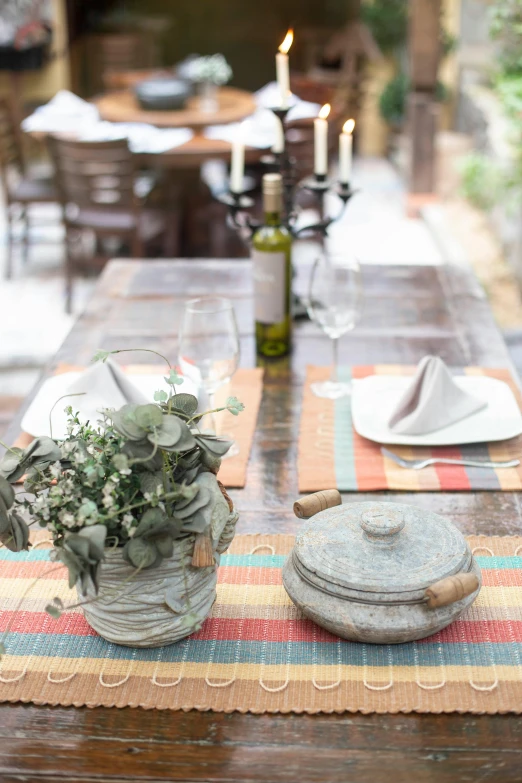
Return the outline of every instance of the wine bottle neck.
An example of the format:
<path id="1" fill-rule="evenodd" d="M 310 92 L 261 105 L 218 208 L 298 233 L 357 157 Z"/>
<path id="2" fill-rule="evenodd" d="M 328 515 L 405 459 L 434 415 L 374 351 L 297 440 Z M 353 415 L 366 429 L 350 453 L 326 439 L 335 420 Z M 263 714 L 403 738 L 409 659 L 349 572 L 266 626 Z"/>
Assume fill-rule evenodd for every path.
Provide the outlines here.
<path id="1" fill-rule="evenodd" d="M 270 226 L 281 226 L 282 222 L 281 217 L 281 211 L 265 211 L 264 216 L 264 221 L 265 225 Z"/>

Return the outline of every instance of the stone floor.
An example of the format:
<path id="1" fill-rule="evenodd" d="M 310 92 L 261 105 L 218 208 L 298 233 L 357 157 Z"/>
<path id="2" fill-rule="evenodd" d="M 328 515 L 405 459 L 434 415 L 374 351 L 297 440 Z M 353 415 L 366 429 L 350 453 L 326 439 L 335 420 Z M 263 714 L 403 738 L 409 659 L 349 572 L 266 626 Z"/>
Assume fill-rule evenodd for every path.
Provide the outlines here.
<path id="1" fill-rule="evenodd" d="M 78 279 L 75 288 L 74 315 L 68 316 L 64 311 L 63 276 L 63 238 L 58 209 L 51 206 L 35 208 L 28 265 L 23 265 L 19 248 L 15 254 L 15 270 L 11 280 L 5 281 L 1 272 L 5 261 L 5 224 L 0 204 L 0 237 L 4 237 L 0 250 L 0 412 L 0 432 L 4 428 L 20 400 L 27 394 L 47 360 L 54 354 L 88 300 L 95 284 L 95 279 Z M 357 159 L 354 168 L 354 186 L 357 191 L 342 218 L 331 227 L 328 245 L 332 251 L 351 252 L 363 263 L 436 264 L 444 262 L 446 253 L 433 232 L 433 226 L 421 219 L 408 219 L 405 215 L 405 192 L 403 181 L 392 166 L 384 159 Z M 334 215 L 339 207 L 338 199 L 333 196 L 327 199 L 327 208 Z M 304 252 L 317 253 L 317 247 L 309 243 Z"/>

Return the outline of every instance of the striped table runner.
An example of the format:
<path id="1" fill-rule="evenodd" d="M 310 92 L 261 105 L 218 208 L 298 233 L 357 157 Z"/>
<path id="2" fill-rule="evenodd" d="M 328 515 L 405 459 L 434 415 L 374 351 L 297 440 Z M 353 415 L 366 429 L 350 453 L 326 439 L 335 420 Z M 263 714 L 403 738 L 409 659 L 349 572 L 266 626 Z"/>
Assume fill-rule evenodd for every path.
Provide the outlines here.
<path id="1" fill-rule="evenodd" d="M 0 701 L 59 705 L 103 706 L 254 712 L 473 712 L 477 713 L 522 712 L 522 537 L 472 537 L 468 539 L 483 571 L 483 587 L 475 604 L 447 629 L 419 642 L 397 645 L 370 645 L 343 641 L 303 618 L 284 592 L 280 570 L 295 541 L 290 535 L 237 536 L 219 568 L 218 597 L 211 616 L 197 634 L 176 644 L 148 651 L 108 644 L 89 627 L 78 609 L 55 620 L 44 613 L 45 604 L 56 595 L 69 604 L 76 598 L 67 588 L 64 569 L 49 562 L 48 543 L 18 555 L 0 549 L 0 629 L 5 635 L 6 652 L 0 670 Z"/>
<path id="2" fill-rule="evenodd" d="M 352 426 L 350 398 L 333 401 L 316 397 L 309 388 L 312 382 L 328 379 L 331 371 L 328 367 L 308 366 L 301 415 L 298 456 L 298 483 L 300 492 L 310 492 L 336 487 L 341 491 L 403 490 L 410 491 L 502 490 L 509 491 L 522 490 L 522 467 L 496 470 L 465 467 L 437 465 L 418 471 L 401 468 L 391 460 L 382 456 L 380 445 L 358 435 Z M 522 435 L 507 441 L 442 448 L 393 446 L 393 451 L 404 458 L 426 458 L 434 455 L 458 459 L 464 457 L 502 461 L 522 457 Z M 397 365 L 369 365 L 339 368 L 341 380 L 349 381 L 353 378 L 364 378 L 371 375 L 413 375 L 416 367 Z M 504 381 L 509 385 L 521 406 L 522 400 L 519 390 L 508 369 L 490 369 L 467 367 L 464 372 L 470 375 L 484 375 Z"/>

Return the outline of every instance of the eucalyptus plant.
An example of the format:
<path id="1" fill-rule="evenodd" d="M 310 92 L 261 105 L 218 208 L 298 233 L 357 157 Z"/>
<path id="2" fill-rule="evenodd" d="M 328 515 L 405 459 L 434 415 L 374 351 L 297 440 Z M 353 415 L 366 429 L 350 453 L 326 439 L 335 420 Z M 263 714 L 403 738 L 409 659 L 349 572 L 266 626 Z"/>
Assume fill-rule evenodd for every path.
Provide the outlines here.
<path id="1" fill-rule="evenodd" d="M 169 374 L 165 378 L 168 391 L 158 389 L 151 404 L 128 404 L 117 410 L 101 410 L 102 419 L 96 424 L 82 421 L 69 404 L 65 409 L 68 416 L 67 436 L 63 441 L 47 437 L 36 438 L 26 449 L 8 448 L 0 462 L 0 541 L 12 551 L 26 550 L 30 547 L 27 517 L 50 531 L 54 546 L 54 559 L 68 567 L 70 588 L 78 584 L 82 594 L 98 594 L 100 567 L 106 548 L 121 548 L 123 558 L 137 571 L 156 567 L 172 554 L 178 540 L 190 534 L 208 534 L 212 515 L 212 492 L 222 457 L 231 446 L 231 442 L 199 428 L 204 414 L 198 413 L 198 401 L 193 395 L 176 391 L 183 380 L 169 364 Z M 245 407 L 234 397 L 229 397 L 224 407 L 211 412 L 226 410 L 237 416 Z M 24 492 L 15 495 L 13 485 L 24 477 Z M 94 358 L 106 362 L 110 352 L 99 351 Z M 50 613 L 60 613 L 55 604 Z"/>

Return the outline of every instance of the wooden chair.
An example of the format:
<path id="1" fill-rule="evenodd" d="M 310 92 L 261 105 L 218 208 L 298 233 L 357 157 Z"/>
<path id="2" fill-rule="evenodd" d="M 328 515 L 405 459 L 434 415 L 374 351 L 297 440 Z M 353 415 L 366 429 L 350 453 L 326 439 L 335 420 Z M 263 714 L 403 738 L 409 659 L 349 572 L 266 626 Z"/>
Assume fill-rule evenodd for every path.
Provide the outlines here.
<path id="1" fill-rule="evenodd" d="M 66 311 L 71 312 L 72 289 L 74 272 L 81 256 L 81 245 L 88 231 L 95 237 L 97 251 L 103 250 L 103 242 L 110 238 L 115 238 L 128 245 L 131 257 L 144 257 L 146 246 L 165 237 L 166 224 L 164 211 L 160 206 L 148 207 L 149 192 L 143 195 L 139 193 L 139 180 L 133 156 L 125 139 L 100 142 L 81 142 L 50 136 L 48 142 L 55 167 L 56 181 L 66 234 L 65 276 L 66 280 Z M 83 255 L 84 264 L 100 268 L 115 252 Z M 176 211 L 168 218 L 171 224 L 177 220 Z"/>
<path id="2" fill-rule="evenodd" d="M 14 113 L 8 99 L 0 99 L 0 174 L 6 212 L 7 232 L 7 255 L 4 275 L 6 279 L 11 278 L 15 220 L 20 217 L 24 226 L 22 235 L 23 255 L 24 262 L 28 261 L 29 241 L 30 220 L 29 209 L 31 205 L 39 203 L 52 203 L 58 200 L 57 193 L 51 178 L 38 178 L 29 176 L 23 149 L 21 129 L 14 119 Z"/>
<path id="3" fill-rule="evenodd" d="M 100 93 L 116 74 L 142 69 L 152 69 L 158 63 L 153 40 L 146 30 L 142 32 L 107 33 L 89 36 L 86 45 L 86 61 L 88 76 L 88 90 L 91 95 Z"/>

